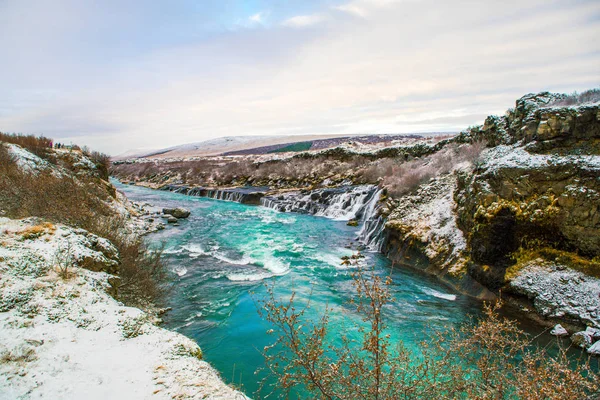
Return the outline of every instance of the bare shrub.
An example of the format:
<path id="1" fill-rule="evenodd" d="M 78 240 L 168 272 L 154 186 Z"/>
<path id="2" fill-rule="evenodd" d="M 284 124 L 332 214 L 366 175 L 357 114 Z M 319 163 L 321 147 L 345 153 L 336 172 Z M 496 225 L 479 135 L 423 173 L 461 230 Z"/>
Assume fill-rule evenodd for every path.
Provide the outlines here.
<path id="1" fill-rule="evenodd" d="M 568 106 L 599 102 L 600 100 L 600 89 L 596 88 L 597 89 L 592 89 L 579 93 L 575 92 L 563 98 L 554 101 L 547 104 L 547 106 Z"/>
<path id="2" fill-rule="evenodd" d="M 473 163 L 477 163 L 480 159 L 481 154 L 483 150 L 487 147 L 487 143 L 483 140 L 479 140 L 474 142 L 470 144 L 464 145 L 460 147 L 460 153 L 463 160 Z"/>
<path id="3" fill-rule="evenodd" d="M 162 302 L 169 291 L 170 287 L 168 284 L 170 276 L 165 262 L 163 258 L 163 247 L 156 249 L 150 249 L 144 241 L 140 240 L 134 240 L 126 244 L 121 243 L 120 248 L 121 266 L 120 264 L 119 274 L 121 281 L 119 285 L 119 298 L 125 303 L 144 307 L 150 304 Z"/>
<path id="4" fill-rule="evenodd" d="M 113 200 L 110 188 L 101 183 L 97 178 L 85 176 L 76 177 L 64 174 L 57 176 L 48 171 L 39 171 L 36 175 L 22 171 L 11 157 L 7 156 L 8 152 L 4 146 L 0 146 L 0 160 L 7 160 L 0 167 L 3 172 L 0 176 L 0 210 L 4 210 L 6 215 L 12 218 L 38 217 L 54 222 L 82 228 L 111 241 L 118 249 L 121 261 L 119 268 L 122 284 L 120 295 L 125 303 L 132 305 L 145 304 L 161 300 L 168 285 L 168 272 L 161 260 L 161 252 L 152 251 L 141 239 L 128 235 L 127 221 L 124 216 L 117 214 L 111 205 Z M 67 251 L 61 251 L 61 260 L 57 260 L 60 274 L 69 275 L 70 264 Z M 27 235 L 38 235 L 38 231 L 31 231 Z"/>
<path id="5" fill-rule="evenodd" d="M 60 246 L 55 253 L 54 258 L 54 264 L 58 274 L 62 279 L 67 280 L 72 276 L 75 263 L 73 256 L 72 246 L 71 242 L 67 240 L 64 245 Z"/>
<path id="6" fill-rule="evenodd" d="M 15 144 L 27 149 L 38 156 L 44 158 L 46 158 L 50 149 L 52 149 L 53 143 L 52 139 L 42 136 L 29 135 L 17 134 L 9 134 L 0 132 L 0 142 L 5 142 Z"/>
<path id="7" fill-rule="evenodd" d="M 353 339 L 347 333 L 332 332 L 329 323 L 331 310 L 327 309 L 317 320 L 310 320 L 310 299 L 304 302 L 298 299 L 295 293 L 287 301 L 278 301 L 270 287 L 266 299 L 258 302 L 259 312 L 274 327 L 267 332 L 275 335 L 275 342 L 264 349 L 267 373 L 276 380 L 275 386 L 287 392 L 288 398 L 292 389 L 299 389 L 308 393 L 310 397 L 330 399 L 407 399 L 424 398 L 447 399 L 465 398 L 474 399 L 574 399 L 592 398 L 600 393 L 600 383 L 598 373 L 592 370 L 585 360 L 571 360 L 563 350 L 557 356 L 533 345 L 531 339 L 516 327 L 516 323 L 500 317 L 495 307 L 487 306 L 484 317 L 477 323 L 465 325 L 461 329 L 435 333 L 434 337 L 421 343 L 420 351 L 414 354 L 399 343 L 395 347 L 391 342 L 385 319 L 385 306 L 393 300 L 389 290 L 390 278 L 376 274 L 373 269 L 366 271 L 360 268 L 353 274 L 355 293 L 352 303 L 363 320 L 351 330 L 359 333 L 359 339 Z M 338 346 L 330 339 L 334 334 L 342 339 Z M 261 393 L 269 388 L 262 386 Z"/>
<path id="8" fill-rule="evenodd" d="M 256 164 L 252 159 L 244 158 L 231 160 L 213 159 L 205 159 L 180 162 L 151 162 L 121 163 L 112 167 L 112 172 L 121 179 L 132 180 L 140 179 L 158 184 L 169 178 L 180 177 L 182 181 L 190 185 L 217 186 L 243 185 L 247 184 L 277 187 L 310 187 L 328 178 L 333 179 L 336 184 L 348 179 L 355 183 L 381 184 L 386 187 L 392 196 L 401 196 L 412 191 L 421 184 L 436 176 L 452 171 L 456 166 L 465 161 L 476 162 L 480 153 L 486 147 L 484 142 L 460 145 L 454 144 L 446 145 L 435 153 L 417 158 L 407 159 L 409 155 L 397 155 L 405 153 L 389 152 L 388 156 L 378 155 L 330 155 L 298 156 L 283 160 L 272 160 Z"/>
<path id="9" fill-rule="evenodd" d="M 96 166 L 98 170 L 100 177 L 105 180 L 108 180 L 109 176 L 109 171 L 111 163 L 110 156 L 106 154 L 99 152 L 95 151 L 91 151 L 85 147 L 83 152 Z"/>

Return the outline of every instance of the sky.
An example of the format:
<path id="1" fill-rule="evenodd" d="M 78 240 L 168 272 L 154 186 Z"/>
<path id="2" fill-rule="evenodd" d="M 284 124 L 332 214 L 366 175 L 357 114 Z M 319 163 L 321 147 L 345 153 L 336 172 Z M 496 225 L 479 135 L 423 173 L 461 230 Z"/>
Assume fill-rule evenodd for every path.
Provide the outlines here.
<path id="1" fill-rule="evenodd" d="M 570 0 L 443 0 L 185 0 L 157 1 L 135 0 L 0 0 L 0 131 L 45 135 L 66 143 L 76 143 L 115 155 L 133 149 L 155 149 L 226 136 L 269 135 L 440 132 L 458 131 L 483 121 L 488 114 L 501 114 L 523 94 L 542 91 L 571 92 L 600 87 L 600 1 Z"/>

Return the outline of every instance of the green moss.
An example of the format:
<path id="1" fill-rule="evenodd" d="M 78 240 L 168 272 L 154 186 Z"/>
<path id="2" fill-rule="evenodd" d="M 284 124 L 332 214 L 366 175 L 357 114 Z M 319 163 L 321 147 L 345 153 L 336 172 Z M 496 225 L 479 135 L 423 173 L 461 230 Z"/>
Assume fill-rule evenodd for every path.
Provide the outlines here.
<path id="1" fill-rule="evenodd" d="M 452 265 L 448 271 L 448 275 L 455 278 L 461 278 L 465 276 L 467 274 L 468 270 L 468 266 L 470 262 L 470 257 L 461 257 L 454 263 Z"/>
<path id="2" fill-rule="evenodd" d="M 561 209 L 557 206 L 558 201 L 554 194 L 547 194 L 545 195 L 534 195 L 520 201 L 501 199 L 494 201 L 488 206 L 480 205 L 475 213 L 475 219 L 481 221 L 490 221 L 499 214 L 502 210 L 510 210 L 514 215 L 517 221 L 527 222 L 539 224 L 546 224 L 551 222 L 559 213 Z"/>

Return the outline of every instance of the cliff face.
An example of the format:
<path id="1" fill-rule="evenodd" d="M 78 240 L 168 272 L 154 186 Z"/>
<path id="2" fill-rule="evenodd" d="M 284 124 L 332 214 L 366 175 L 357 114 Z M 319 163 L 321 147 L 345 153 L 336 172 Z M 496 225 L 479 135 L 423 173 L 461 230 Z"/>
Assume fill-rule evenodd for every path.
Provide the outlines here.
<path id="1" fill-rule="evenodd" d="M 483 282 L 494 287 L 502 286 L 505 269 L 512 263 L 511 254 L 522 246 L 545 245 L 593 257 L 600 253 L 600 215 L 597 208 L 600 203 L 600 156 L 564 156 L 531 154 L 523 147 L 513 146 L 497 146 L 488 151 L 483 162 L 471 173 L 459 175 L 455 199 L 458 206 L 457 213 L 459 227 L 467 234 L 472 261 L 490 267 L 489 271 L 473 270 Z"/>
<path id="2" fill-rule="evenodd" d="M 524 96 L 503 117 L 489 116 L 483 125 L 469 129 L 452 140 L 459 143 L 485 141 L 488 147 L 471 167 L 458 168 L 452 173 L 423 185 L 412 195 L 398 198 L 399 205 L 390 215 L 386 224 L 389 240 L 386 250 L 392 260 L 399 263 L 411 259 L 412 266 L 426 270 L 462 291 L 485 299 L 499 289 L 531 302 L 538 313 L 545 317 L 560 318 L 568 316 L 569 322 L 597 325 L 595 312 L 598 293 L 586 293 L 597 285 L 596 277 L 600 277 L 600 144 L 600 107 L 598 103 L 564 106 L 565 95 L 542 93 Z M 445 208 L 451 209 L 446 227 L 454 226 L 462 233 L 462 240 L 457 240 L 432 215 Z M 574 274 L 583 273 L 584 280 L 551 278 L 569 274 Z M 562 286 L 560 291 L 549 290 L 553 283 Z M 558 293 L 569 293 L 569 298 L 562 298 Z M 573 296 L 588 300 L 572 300 Z M 547 284 L 536 285 L 539 280 Z"/>
<path id="3" fill-rule="evenodd" d="M 471 259 L 475 263 L 489 268 L 473 267 L 470 272 L 487 285 L 496 288 L 504 284 L 505 269 L 514 263 L 510 255 L 521 247 L 544 246 L 577 253 L 592 258 L 600 254 L 600 159 L 598 149 L 600 138 L 600 108 L 597 104 L 563 108 L 535 107 L 551 96 L 544 94 L 540 96 L 526 96 L 517 102 L 517 107 L 502 118 L 489 118 L 480 132 L 505 143 L 488 150 L 473 172 L 458 174 L 458 186 L 454 196 L 457 204 L 458 225 L 467 234 Z"/>

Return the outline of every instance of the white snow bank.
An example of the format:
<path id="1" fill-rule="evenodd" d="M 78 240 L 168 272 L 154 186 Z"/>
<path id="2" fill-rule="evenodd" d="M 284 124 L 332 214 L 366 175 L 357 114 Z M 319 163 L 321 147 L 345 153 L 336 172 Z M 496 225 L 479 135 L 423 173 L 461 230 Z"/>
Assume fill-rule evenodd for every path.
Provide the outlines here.
<path id="1" fill-rule="evenodd" d="M 51 164 L 32 153 L 15 144 L 6 144 L 6 146 L 11 156 L 12 156 L 19 167 L 21 169 L 25 172 L 34 173 L 36 174 L 41 171 L 51 168 Z"/>
<path id="2" fill-rule="evenodd" d="M 202 354 L 197 344 L 182 335 L 155 326 L 148 315 L 138 309 L 123 306 L 106 293 L 111 275 L 78 268 L 71 268 L 71 277 L 64 279 L 59 276 L 56 263 L 60 248 L 70 242 L 72 247 L 101 259 L 105 254 L 90 247 L 90 236 L 83 231 L 60 226 L 44 230 L 40 236 L 32 239 L 24 239 L 23 231 L 35 225 L 35 220 L 15 221 L 0 217 L 0 377 L 0 398 L 97 399 L 165 399 L 178 398 L 245 399 L 244 395 L 225 385 L 211 365 L 197 358 Z"/>

